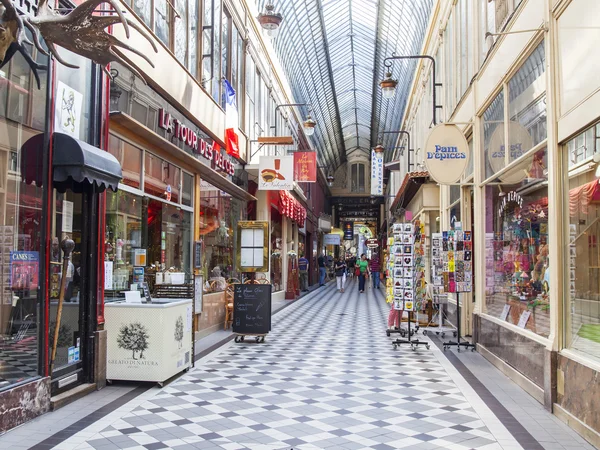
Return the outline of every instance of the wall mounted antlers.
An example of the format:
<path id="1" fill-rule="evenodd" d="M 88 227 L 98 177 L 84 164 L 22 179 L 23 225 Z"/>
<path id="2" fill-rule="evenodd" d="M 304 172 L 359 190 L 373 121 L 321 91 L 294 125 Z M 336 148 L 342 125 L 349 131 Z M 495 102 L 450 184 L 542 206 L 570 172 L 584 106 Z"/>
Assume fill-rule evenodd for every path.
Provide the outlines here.
<path id="1" fill-rule="evenodd" d="M 131 27 L 139 33 L 153 46 L 154 52 L 158 52 L 156 45 L 146 31 L 124 16 L 116 0 L 88 0 L 64 15 L 50 8 L 47 0 L 39 0 L 37 15 L 33 16 L 20 16 L 10 0 L 0 0 L 0 68 L 5 65 L 17 51 L 22 54 L 32 69 L 39 88 L 40 83 L 37 71 L 46 67 L 38 64 L 33 60 L 24 43 L 34 45 L 42 54 L 51 55 L 60 63 L 67 67 L 74 68 L 79 67 L 65 61 L 57 51 L 56 46 L 62 47 L 74 53 L 87 58 L 102 66 L 104 72 L 112 79 L 106 65 L 116 61 L 126 67 L 145 82 L 141 74 L 122 57 L 122 48 L 140 56 L 154 68 L 153 63 L 147 55 L 121 41 L 104 30 L 111 25 L 122 24 L 129 39 Z M 92 15 L 100 3 L 109 3 L 117 15 Z M 33 43 L 28 40 L 24 28 L 31 30 Z M 39 39 L 43 38 L 48 50 L 43 47 Z"/>

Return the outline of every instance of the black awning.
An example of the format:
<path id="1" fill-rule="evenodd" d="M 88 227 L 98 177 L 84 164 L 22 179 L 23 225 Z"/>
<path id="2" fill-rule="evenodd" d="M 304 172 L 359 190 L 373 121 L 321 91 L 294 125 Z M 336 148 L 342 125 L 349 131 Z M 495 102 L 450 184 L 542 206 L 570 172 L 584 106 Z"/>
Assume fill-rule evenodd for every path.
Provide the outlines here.
<path id="1" fill-rule="evenodd" d="M 102 192 L 107 189 L 117 190 L 118 184 L 122 177 L 122 170 L 120 164 L 112 154 L 62 133 L 53 133 L 53 175 L 54 187 L 62 192 L 68 188 L 74 191 L 79 192 L 86 189 L 86 185 L 92 187 L 95 192 Z"/>

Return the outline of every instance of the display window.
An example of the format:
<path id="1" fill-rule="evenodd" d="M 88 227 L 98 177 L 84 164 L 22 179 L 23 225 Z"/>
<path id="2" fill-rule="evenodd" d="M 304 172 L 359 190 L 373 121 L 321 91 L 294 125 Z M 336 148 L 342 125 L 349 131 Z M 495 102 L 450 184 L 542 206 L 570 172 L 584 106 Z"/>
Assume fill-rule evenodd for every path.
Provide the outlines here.
<path id="1" fill-rule="evenodd" d="M 246 219 L 246 203 L 215 187 L 206 181 L 202 179 L 200 194 L 200 210 L 197 216 L 198 224 L 202 247 L 202 256 L 203 260 L 202 269 L 205 282 L 204 291 L 208 293 L 213 292 L 220 292 L 226 289 L 227 284 L 243 281 L 236 268 L 238 255 L 236 249 L 238 221 Z"/>
<path id="2" fill-rule="evenodd" d="M 484 311 L 488 314 L 548 338 L 550 327 L 550 316 L 549 287 L 551 283 L 549 261 L 548 212 L 548 194 L 546 149 L 542 149 L 515 167 L 514 171 L 522 171 L 521 164 L 527 167 L 530 174 L 539 173 L 537 177 L 527 177 L 519 183 L 495 185 L 487 185 L 486 190 L 485 244 L 486 260 L 486 298 Z M 508 176 L 517 176 L 513 171 L 509 171 Z"/>
<path id="3" fill-rule="evenodd" d="M 283 290 L 282 265 L 282 253 L 283 249 L 282 230 L 282 217 L 278 210 L 272 207 L 271 208 L 271 267 L 270 269 L 271 281 L 273 292 L 277 292 Z"/>
<path id="4" fill-rule="evenodd" d="M 600 362 L 600 198 L 599 171 L 593 157 L 600 152 L 600 124 L 596 124 L 574 138 L 566 144 L 568 163 L 568 197 L 566 204 L 569 219 L 564 252 L 566 263 L 566 276 L 568 280 L 564 315 L 565 319 L 565 347 L 583 354 Z"/>
<path id="5" fill-rule="evenodd" d="M 191 206 L 193 197 L 193 175 L 186 172 L 176 165 L 115 135 L 110 135 L 109 150 L 123 165 L 123 180 L 117 193 L 108 190 L 106 204 L 105 259 L 105 302 L 122 299 L 124 291 L 130 290 L 131 285 L 146 282 L 152 292 L 159 284 L 190 284 L 192 279 L 191 258 L 193 211 Z M 135 169 L 144 160 L 144 170 L 137 173 Z"/>

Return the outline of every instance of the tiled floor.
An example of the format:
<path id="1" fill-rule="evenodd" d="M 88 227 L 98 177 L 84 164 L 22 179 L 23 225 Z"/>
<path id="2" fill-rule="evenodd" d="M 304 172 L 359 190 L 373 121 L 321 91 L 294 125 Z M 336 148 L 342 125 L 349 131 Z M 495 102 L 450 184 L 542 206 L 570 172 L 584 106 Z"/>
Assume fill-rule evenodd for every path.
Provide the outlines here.
<path id="1" fill-rule="evenodd" d="M 83 430 L 56 435 L 33 448 L 80 449 L 246 449 L 490 449 L 593 449 L 575 433 L 556 419 L 477 354 L 463 352 L 454 363 L 435 345 L 412 352 L 408 346 L 394 350 L 384 332 L 388 309 L 381 292 L 358 293 L 355 284 L 341 295 L 330 285 L 289 306 L 274 317 L 272 330 L 264 344 L 231 342 L 198 361 L 194 370 L 162 389 L 152 388 L 126 402 L 116 405 L 117 409 L 99 417 Z M 30 446 L 40 441 L 31 441 L 32 424 L 61 423 L 60 410 L 36 420 L 0 438 L 0 448 L 26 449 L 19 440 L 29 437 Z"/>

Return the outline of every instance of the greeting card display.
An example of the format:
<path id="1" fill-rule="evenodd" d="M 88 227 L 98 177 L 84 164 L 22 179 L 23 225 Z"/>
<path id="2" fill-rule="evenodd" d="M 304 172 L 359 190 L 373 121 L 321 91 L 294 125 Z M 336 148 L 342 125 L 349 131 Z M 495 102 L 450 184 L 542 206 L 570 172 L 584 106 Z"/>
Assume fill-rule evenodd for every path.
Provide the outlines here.
<path id="1" fill-rule="evenodd" d="M 443 294 L 452 293 L 471 292 L 473 284 L 472 267 L 472 235 L 471 231 L 453 230 L 437 233 L 432 235 L 432 278 L 434 286 L 434 301 L 444 304 L 447 300 Z"/>

